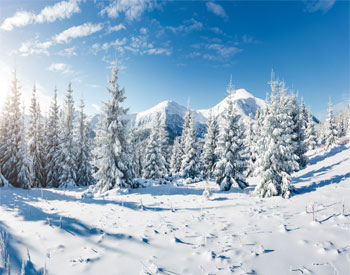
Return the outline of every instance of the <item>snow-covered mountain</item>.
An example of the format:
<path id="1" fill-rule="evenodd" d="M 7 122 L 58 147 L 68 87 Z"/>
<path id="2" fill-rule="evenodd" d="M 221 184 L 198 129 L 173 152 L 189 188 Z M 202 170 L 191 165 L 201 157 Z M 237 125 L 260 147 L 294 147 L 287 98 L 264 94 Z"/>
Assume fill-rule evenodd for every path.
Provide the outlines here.
<path id="1" fill-rule="evenodd" d="M 187 108 L 171 100 L 167 100 L 162 102 L 151 108 L 145 111 L 128 115 L 128 119 L 141 131 L 148 131 L 152 128 L 152 123 L 159 113 L 161 119 L 165 124 L 170 137 L 172 140 L 177 136 L 181 135 L 184 118 Z M 264 100 L 257 98 L 246 90 L 244 89 L 239 89 L 234 92 L 232 97 L 234 106 L 238 113 L 246 120 L 251 112 L 254 116 L 257 109 L 263 107 L 265 103 Z M 229 96 L 227 97 L 212 108 L 197 110 L 191 110 L 193 114 L 198 135 L 201 137 L 205 134 L 206 122 L 210 114 L 218 118 L 220 124 L 222 115 L 228 103 Z M 98 120 L 98 116 L 97 114 L 92 120 L 93 129 Z"/>

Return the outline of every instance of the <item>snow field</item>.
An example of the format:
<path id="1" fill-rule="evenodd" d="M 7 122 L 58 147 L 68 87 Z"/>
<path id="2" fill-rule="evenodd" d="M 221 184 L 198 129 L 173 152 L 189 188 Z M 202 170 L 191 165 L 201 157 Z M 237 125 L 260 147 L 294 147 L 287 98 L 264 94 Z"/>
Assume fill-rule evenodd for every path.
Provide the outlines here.
<path id="1" fill-rule="evenodd" d="M 28 274 L 38 274 L 39 270 L 46 265 L 49 274 L 259 274 L 350 274 L 350 149 L 342 145 L 328 153 L 320 152 L 310 156 L 310 165 L 292 176 L 297 193 L 289 199 L 278 197 L 263 199 L 253 196 L 252 192 L 258 178 L 249 178 L 250 187 L 244 191 L 234 188 L 228 192 L 221 192 L 214 182 L 209 183 L 212 195 L 208 201 L 202 194 L 207 184 L 203 182 L 188 184 L 171 184 L 131 190 L 127 193 L 111 190 L 104 196 L 82 199 L 81 195 L 86 189 L 42 189 L 25 190 L 8 187 L 0 189 L 0 230 L 8 233 L 9 238 L 7 247 L 10 255 L 12 274 L 19 274 L 22 259 L 27 259 L 27 248 L 34 267 Z M 342 215 L 343 203 L 346 215 Z"/>

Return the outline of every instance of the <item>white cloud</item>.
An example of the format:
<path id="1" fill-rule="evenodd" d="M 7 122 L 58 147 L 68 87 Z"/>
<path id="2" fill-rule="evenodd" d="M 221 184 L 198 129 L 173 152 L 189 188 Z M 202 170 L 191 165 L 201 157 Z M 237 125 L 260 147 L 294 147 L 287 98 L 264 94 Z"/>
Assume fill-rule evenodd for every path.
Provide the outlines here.
<path id="1" fill-rule="evenodd" d="M 35 41 L 29 41 L 22 43 L 21 46 L 18 51 L 22 56 L 26 56 L 34 54 L 42 54 L 49 55 L 49 48 L 54 44 L 50 41 L 43 42 Z"/>
<path id="2" fill-rule="evenodd" d="M 145 35 L 145 34 L 149 33 L 148 32 L 147 28 L 144 27 L 140 29 L 140 33 Z"/>
<path id="3" fill-rule="evenodd" d="M 208 29 L 217 34 L 223 34 L 222 30 L 220 28 L 216 27 L 213 27 Z"/>
<path id="4" fill-rule="evenodd" d="M 333 6 L 335 4 L 336 0 L 305 0 L 304 2 L 306 6 L 305 7 L 305 11 L 312 13 L 313 12 L 321 11 L 324 13 L 328 12 Z"/>
<path id="5" fill-rule="evenodd" d="M 215 50 L 215 51 L 223 57 L 227 57 L 232 56 L 242 51 L 241 49 L 233 46 L 226 46 L 222 44 L 209 44 L 211 45 L 207 45 L 207 49 Z"/>
<path id="6" fill-rule="evenodd" d="M 190 32 L 194 30 L 198 31 L 203 29 L 203 24 L 193 18 L 192 18 L 189 20 L 184 21 L 184 24 L 177 26 L 179 27 L 166 26 L 165 28 L 173 32 L 173 33 L 180 32 Z"/>
<path id="7" fill-rule="evenodd" d="M 64 1 L 57 3 L 54 5 L 45 7 L 36 17 L 36 23 L 40 23 L 49 22 L 51 23 L 57 20 L 61 20 L 66 18 L 70 18 L 74 13 L 79 13 L 80 9 L 78 5 L 79 1 L 75 0 L 70 0 L 72 1 Z"/>
<path id="8" fill-rule="evenodd" d="M 51 64 L 48 68 L 49 71 L 55 72 L 59 72 L 65 74 L 66 74 L 71 72 L 70 68 L 67 64 L 63 63 L 55 63 Z"/>
<path id="9" fill-rule="evenodd" d="M 247 44 L 258 44 L 262 42 L 258 40 L 257 40 L 253 37 L 249 35 L 246 34 L 242 36 L 242 43 Z"/>
<path id="10" fill-rule="evenodd" d="M 144 52 L 150 55 L 165 55 L 170 56 L 172 53 L 172 51 L 168 49 L 162 48 L 154 48 L 147 50 Z"/>
<path id="11" fill-rule="evenodd" d="M 127 39 L 125 37 L 121 40 L 115 39 L 117 40 L 107 43 L 109 42 L 105 42 L 102 46 L 102 49 L 105 50 L 109 49 L 111 47 L 117 47 L 125 45 L 127 43 Z M 93 47 L 93 49 L 95 45 L 94 43 Z"/>
<path id="12" fill-rule="evenodd" d="M 225 11 L 222 6 L 213 2 L 206 2 L 206 6 L 208 10 L 209 11 L 220 17 L 225 18 L 227 18 L 227 15 Z"/>
<path id="13" fill-rule="evenodd" d="M 6 31 L 10 31 L 14 29 L 12 28 L 18 27 L 22 27 L 30 24 L 50 22 L 51 23 L 57 20 L 61 20 L 67 18 L 69 18 L 75 13 L 81 12 L 78 4 L 81 0 L 71 0 L 69 1 L 63 1 L 56 4 L 52 6 L 48 6 L 41 10 L 41 12 L 37 15 L 31 12 L 23 11 L 16 12 L 14 16 L 5 19 L 0 28 Z"/>
<path id="14" fill-rule="evenodd" d="M 62 56 L 70 57 L 71 56 L 77 56 L 77 54 L 75 50 L 76 50 L 76 47 L 69 47 L 71 48 L 66 48 L 58 52 L 57 55 Z"/>
<path id="15" fill-rule="evenodd" d="M 124 30 L 126 29 L 125 25 L 124 25 L 121 23 L 115 26 L 110 26 L 108 30 L 110 32 L 116 32 L 124 29 Z"/>
<path id="16" fill-rule="evenodd" d="M 71 39 L 88 36 L 101 30 L 102 28 L 102 24 L 101 24 L 84 23 L 84 24 L 77 26 L 72 27 L 66 30 L 55 36 L 55 41 L 58 43 L 68 43 Z"/>
<path id="17" fill-rule="evenodd" d="M 22 11 L 15 13 L 16 14 L 12 17 L 6 18 L 2 24 L 1 27 L 2 30 L 10 31 L 15 27 L 20 27 L 25 26 L 32 23 L 34 21 L 34 17 L 35 17 L 32 13 L 24 11 Z"/>
<path id="18" fill-rule="evenodd" d="M 112 2 L 107 6 L 102 9 L 100 13 L 102 15 L 106 15 L 111 18 L 115 18 L 119 17 L 120 14 L 124 13 L 126 18 L 129 20 L 134 20 L 139 18 L 145 10 L 149 10 L 153 9 L 156 5 L 154 1 L 150 0 L 115 0 Z"/>

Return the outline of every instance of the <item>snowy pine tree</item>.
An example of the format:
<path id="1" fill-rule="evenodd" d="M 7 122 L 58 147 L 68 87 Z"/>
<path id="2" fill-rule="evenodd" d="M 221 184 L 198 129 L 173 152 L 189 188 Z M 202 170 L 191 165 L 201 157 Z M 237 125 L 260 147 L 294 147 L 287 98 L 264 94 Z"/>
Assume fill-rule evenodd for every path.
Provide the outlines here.
<path id="1" fill-rule="evenodd" d="M 94 180 L 92 176 L 92 172 L 91 161 L 92 160 L 91 151 L 90 126 L 88 121 L 84 112 L 85 105 L 83 100 L 81 100 L 79 119 L 76 131 L 76 135 L 77 139 L 75 143 L 76 143 L 77 154 L 76 161 L 77 170 L 76 175 L 76 184 L 79 186 L 85 186 L 93 184 Z"/>
<path id="2" fill-rule="evenodd" d="M 184 124 L 182 133 L 181 140 L 182 149 L 184 153 L 182 157 L 181 163 L 180 174 L 183 178 L 190 178 L 194 179 L 199 173 L 199 158 L 197 144 L 196 134 L 194 120 L 188 104 L 188 109 L 185 116 L 184 120 Z"/>
<path id="3" fill-rule="evenodd" d="M 143 167 L 143 177 L 146 179 L 158 180 L 164 177 L 166 172 L 165 160 L 162 154 L 161 147 L 162 146 L 160 136 L 160 130 L 161 126 L 160 115 L 157 115 L 154 122 L 148 142 L 146 149 L 145 155 L 145 159 Z"/>
<path id="4" fill-rule="evenodd" d="M 161 120 L 159 130 L 159 135 L 161 147 L 161 155 L 163 156 L 165 169 L 164 175 L 168 176 L 170 172 L 170 166 L 169 153 L 170 155 L 169 148 L 169 137 L 168 133 L 166 129 L 165 121 L 165 119 L 163 123 Z"/>
<path id="5" fill-rule="evenodd" d="M 256 139 L 254 130 L 256 122 L 253 120 L 252 113 L 249 113 L 249 118 L 247 122 L 248 126 L 247 124 L 245 139 L 245 143 L 247 150 L 248 166 L 246 171 L 246 175 L 247 177 L 253 174 L 254 170 L 254 164 L 256 160 L 255 147 L 255 139 Z"/>
<path id="6" fill-rule="evenodd" d="M 46 158 L 46 169 L 47 177 L 46 186 L 51 187 L 59 187 L 60 168 L 61 170 L 60 161 L 60 143 L 59 130 L 60 132 L 59 123 L 59 108 L 57 100 L 57 90 L 55 87 L 54 91 L 54 95 L 50 106 L 49 115 L 46 125 L 45 129 L 46 137 L 45 143 L 47 155 Z"/>
<path id="7" fill-rule="evenodd" d="M 246 150 L 244 142 L 244 128 L 240 121 L 240 116 L 235 111 L 232 100 L 233 88 L 232 88 L 227 91 L 230 93 L 227 107 L 223 116 L 225 123 L 220 133 L 219 142 L 217 149 L 218 162 L 216 164 L 214 174 L 216 177 L 216 181 L 222 191 L 226 191 L 230 190 L 231 186 L 234 185 L 242 189 L 246 188 L 248 185 L 245 178 L 244 173 L 247 167 L 246 154 Z"/>
<path id="8" fill-rule="evenodd" d="M 218 142 L 219 132 L 219 126 L 216 118 L 215 118 L 211 113 L 207 122 L 207 133 L 205 134 L 205 138 L 202 155 L 201 154 L 202 162 L 204 167 L 203 172 L 205 178 L 209 179 L 213 177 L 214 167 L 217 160 L 216 150 Z"/>
<path id="9" fill-rule="evenodd" d="M 305 131 L 306 137 L 306 143 L 308 147 L 309 150 L 313 150 L 316 148 L 317 144 L 317 140 L 314 123 L 313 119 L 309 111 L 308 113 L 308 120 L 306 132 Z"/>
<path id="10" fill-rule="evenodd" d="M 31 102 L 30 109 L 30 115 L 28 132 L 29 144 L 29 152 L 30 158 L 32 165 L 32 187 L 40 187 L 45 185 L 45 162 L 43 159 L 43 151 L 41 121 L 40 108 L 37 102 L 36 95 L 36 86 L 34 85 L 33 89 Z"/>
<path id="11" fill-rule="evenodd" d="M 73 97 L 72 95 L 73 91 L 71 87 L 71 83 L 69 83 L 66 95 L 65 106 L 64 104 L 63 113 L 61 127 L 60 152 L 59 161 L 61 168 L 60 172 L 59 185 L 64 187 L 67 186 L 72 186 L 76 185 L 77 174 L 77 162 L 76 157 L 77 153 L 77 149 L 74 137 L 74 115 L 75 111 Z"/>
<path id="12" fill-rule="evenodd" d="M 328 114 L 328 118 L 326 120 L 325 124 L 326 128 L 325 137 L 326 148 L 329 149 L 333 148 L 334 146 L 338 145 L 338 133 L 334 117 L 333 113 L 333 109 L 331 99 L 329 102 Z"/>
<path id="13" fill-rule="evenodd" d="M 21 113 L 20 106 L 20 100 L 21 96 L 19 83 L 18 82 L 16 69 L 14 70 L 12 84 L 8 122 L 8 139 L 7 146 L 3 153 L 3 157 L 4 161 L 2 166 L 3 174 L 10 184 L 17 187 L 28 188 L 30 187 L 30 163 L 28 159 L 25 136 L 24 119 L 24 114 Z"/>
<path id="14" fill-rule="evenodd" d="M 98 190 L 103 192 L 115 188 L 132 187 L 132 175 L 131 162 L 128 147 L 126 133 L 127 120 L 124 117 L 129 110 L 120 106 L 120 105 L 125 99 L 125 90 L 119 88 L 118 79 L 118 68 L 116 64 L 112 71 L 112 78 L 108 81 L 112 87 L 107 88 L 111 98 L 104 105 L 102 111 L 102 115 L 97 126 L 97 131 L 95 141 L 94 158 L 94 166 L 98 169 L 94 176 L 98 182 L 96 186 Z"/>
<path id="15" fill-rule="evenodd" d="M 132 174 L 134 178 L 138 178 L 142 176 L 142 163 L 144 154 L 143 150 L 144 151 L 143 147 L 145 147 L 144 144 L 145 141 L 142 142 L 134 124 L 132 123 L 128 133 L 129 155 L 130 153 L 131 164 L 132 170 Z"/>
<path id="16" fill-rule="evenodd" d="M 267 105 L 264 114 L 263 126 L 261 130 L 260 156 L 257 160 L 256 173 L 262 178 L 255 190 L 256 194 L 262 197 L 268 197 L 280 195 L 285 198 L 289 198 L 291 194 L 292 189 L 290 185 L 291 178 L 291 174 L 298 169 L 297 157 L 295 154 L 295 145 L 293 139 L 294 132 L 293 132 L 295 109 L 293 102 L 294 95 L 288 95 L 283 82 L 276 81 L 272 78 L 270 83 L 271 87 L 271 93 L 270 100 L 266 101 Z"/>
<path id="17" fill-rule="evenodd" d="M 181 142 L 181 136 L 179 136 L 174 139 L 174 143 L 172 147 L 172 152 L 170 164 L 170 171 L 173 177 L 179 174 L 181 168 L 181 164 L 183 153 Z"/>
<path id="18" fill-rule="evenodd" d="M 300 169 L 306 166 L 308 162 L 308 159 L 305 154 L 307 151 L 307 145 L 305 141 L 306 137 L 305 132 L 307 124 L 306 117 L 306 111 L 302 98 L 302 104 L 299 109 L 297 101 L 297 96 L 292 93 L 289 97 L 288 105 L 291 109 L 292 113 L 293 125 L 294 133 L 293 138 L 295 145 L 295 153 L 298 157 L 297 161 L 299 165 L 299 169 Z M 284 85 L 283 81 L 281 85 Z"/>

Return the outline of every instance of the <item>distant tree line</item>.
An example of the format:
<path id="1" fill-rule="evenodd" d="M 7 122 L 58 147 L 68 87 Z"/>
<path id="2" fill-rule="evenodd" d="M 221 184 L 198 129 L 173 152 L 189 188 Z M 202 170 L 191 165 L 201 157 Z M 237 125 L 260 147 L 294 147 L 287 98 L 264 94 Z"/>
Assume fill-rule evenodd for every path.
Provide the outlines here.
<path id="1" fill-rule="evenodd" d="M 102 112 L 95 130 L 96 136 L 92 139 L 90 125 L 84 110 L 84 100 L 80 103 L 78 115 L 75 109 L 72 85 L 68 85 L 63 106 L 59 106 L 57 100 L 57 91 L 55 87 L 48 115 L 42 116 L 36 94 L 36 86 L 33 87 L 28 126 L 24 120 L 24 107 L 21 103 L 21 93 L 16 71 L 14 70 L 11 90 L 3 105 L 0 123 L 0 186 L 12 185 L 23 188 L 82 186 L 93 185 L 96 191 L 103 192 L 115 188 L 137 188 L 140 184 L 140 179 L 165 183 L 177 178 L 182 178 L 189 182 L 205 179 L 215 180 L 223 191 L 229 190 L 233 185 L 242 189 L 248 186 L 246 177 L 257 176 L 260 180 L 254 192 L 261 197 L 280 196 L 288 198 L 293 191 L 291 184 L 291 174 L 305 167 L 309 163 L 305 153 L 321 145 L 329 149 L 337 145 L 342 137 L 350 134 L 350 108 L 335 116 L 330 102 L 327 120 L 320 124 L 315 124 L 313 117 L 305 107 L 303 99 L 299 105 L 296 95 L 288 90 L 284 82 L 276 79 L 272 73 L 270 84 L 271 90 L 265 101 L 265 106 L 245 120 L 236 111 L 233 102 L 235 91 L 231 82 L 227 90 L 228 98 L 221 125 L 219 125 L 218 118 L 210 114 L 204 139 L 197 138 L 193 114 L 188 106 L 183 125 L 182 135 L 176 138 L 171 146 L 165 126 L 165 120 L 160 114 L 155 117 L 148 139 L 144 139 L 134 125 L 129 126 L 126 117 L 128 110 L 121 105 L 125 99 L 125 90 L 120 88 L 118 81 L 118 67 L 114 66 L 107 90 L 110 96 L 108 101 L 103 103 Z"/>

